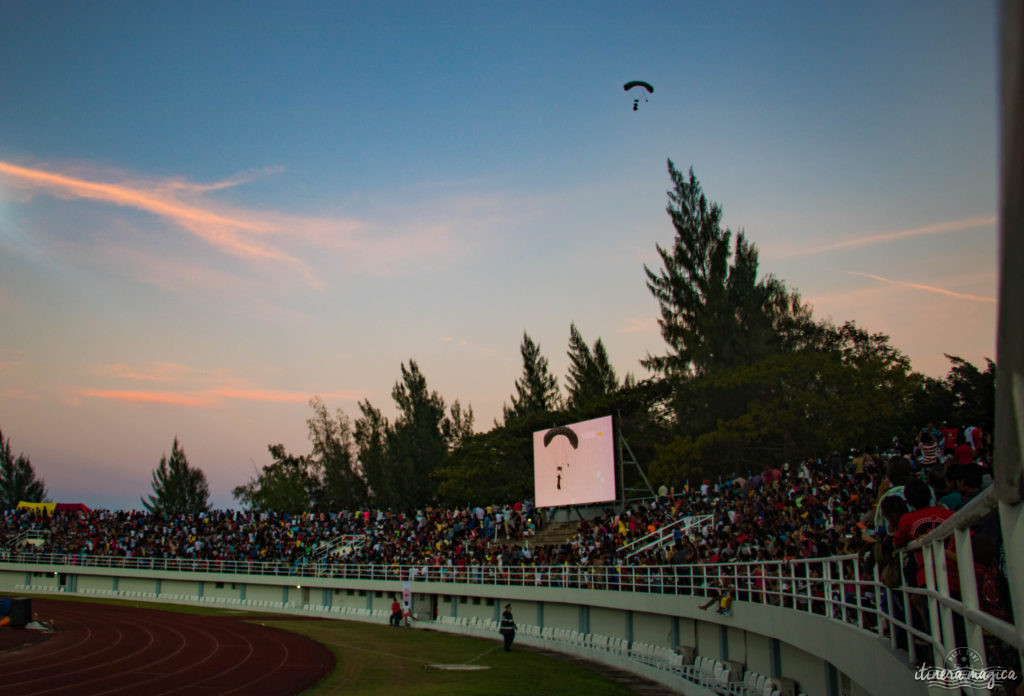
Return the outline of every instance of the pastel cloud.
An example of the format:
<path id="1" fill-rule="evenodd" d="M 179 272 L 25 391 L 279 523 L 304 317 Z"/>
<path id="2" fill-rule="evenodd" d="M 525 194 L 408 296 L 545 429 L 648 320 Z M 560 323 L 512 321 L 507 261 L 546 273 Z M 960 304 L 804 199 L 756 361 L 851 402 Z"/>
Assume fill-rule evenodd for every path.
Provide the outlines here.
<path id="1" fill-rule="evenodd" d="M 478 354 L 487 355 L 491 355 L 495 354 L 495 350 L 488 346 L 475 344 L 464 338 L 457 338 L 450 336 L 443 336 L 440 340 L 444 343 L 463 349 L 469 350 Z"/>
<path id="2" fill-rule="evenodd" d="M 644 333 L 655 332 L 659 330 L 659 326 L 656 317 L 633 317 L 628 319 L 627 323 L 620 329 L 624 333 Z"/>
<path id="3" fill-rule="evenodd" d="M 903 239 L 966 231 L 995 226 L 999 222 L 996 216 L 987 215 L 947 221 L 906 229 L 867 235 L 819 246 L 807 246 L 773 254 L 777 258 L 788 258 L 817 255 L 829 252 L 884 244 Z"/>
<path id="4" fill-rule="evenodd" d="M 271 246 L 245 239 L 244 234 L 266 233 L 274 231 L 263 222 L 230 214 L 223 214 L 179 201 L 160 188 L 148 190 L 127 185 L 103 183 L 15 165 L 0 161 L 0 174 L 12 185 L 46 191 L 59 197 L 93 199 L 119 206 L 136 208 L 175 222 L 223 250 L 243 257 L 262 258 L 294 262 L 298 261 Z"/>
<path id="5" fill-rule="evenodd" d="M 480 239 L 479 230 L 521 222 L 523 206 L 509 206 L 503 198 L 463 196 L 452 197 L 433 209 L 411 211 L 389 206 L 388 211 L 395 219 L 372 221 L 330 216 L 301 216 L 278 211 L 226 206 L 203 197 L 207 194 L 243 184 L 258 176 L 274 173 L 280 168 L 269 168 L 208 184 L 195 183 L 180 178 L 146 179 L 96 173 L 80 167 L 69 174 L 0 161 L 0 180 L 11 190 L 38 192 L 64 199 L 86 199 L 146 212 L 180 227 L 221 251 L 248 261 L 287 267 L 319 290 L 323 284 L 313 267 L 323 262 L 335 272 L 339 263 L 356 272 L 365 274 L 388 275 L 421 269 L 434 262 L 448 263 L 469 252 L 471 239 Z M 175 259 L 175 271 L 180 270 L 181 259 Z M 108 181 L 117 176 L 118 183 Z"/>
<path id="6" fill-rule="evenodd" d="M 101 389 L 90 389 L 79 391 L 78 396 L 83 397 L 137 403 L 145 403 L 195 407 L 213 407 L 226 400 L 238 400 L 277 403 L 305 403 L 317 395 L 310 392 L 285 391 L 266 389 L 251 389 L 220 388 L 196 391 L 111 390 Z M 320 398 L 331 399 L 358 400 L 364 396 L 361 392 L 338 392 L 319 394 Z"/>
<path id="7" fill-rule="evenodd" d="M 134 381 L 145 381 L 168 382 L 176 381 L 193 375 L 195 370 L 187 366 L 170 363 L 156 363 L 144 370 L 122 363 L 101 366 L 97 371 L 101 374 L 112 377 Z"/>
<path id="8" fill-rule="evenodd" d="M 904 287 L 936 293 L 960 299 L 983 302 L 993 303 L 997 302 L 995 298 L 955 292 L 947 289 L 926 285 L 896 280 L 862 272 L 846 271 L 848 275 L 864 277 L 897 286 Z"/>
<path id="9" fill-rule="evenodd" d="M 108 390 L 82 390 L 78 395 L 82 397 L 95 398 L 140 403 L 148 403 L 184 406 L 210 406 L 212 402 L 207 395 L 200 393 L 190 393 L 142 391 Z"/>

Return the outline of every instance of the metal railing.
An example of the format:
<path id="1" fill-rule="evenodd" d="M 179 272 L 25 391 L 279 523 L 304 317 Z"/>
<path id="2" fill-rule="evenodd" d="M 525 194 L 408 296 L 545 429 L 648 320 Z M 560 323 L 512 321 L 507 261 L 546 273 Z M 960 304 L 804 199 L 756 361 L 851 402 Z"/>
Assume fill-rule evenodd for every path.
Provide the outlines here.
<path id="1" fill-rule="evenodd" d="M 337 551 L 349 548 L 357 548 L 363 545 L 366 539 L 366 534 L 341 534 L 319 544 L 317 546 L 311 555 L 316 561 L 321 561 Z"/>
<path id="2" fill-rule="evenodd" d="M 989 665 L 985 641 L 986 633 L 1013 647 L 1019 656 L 1024 644 L 1020 627 L 984 611 L 979 596 L 972 543 L 972 529 L 988 522 L 998 522 L 998 504 L 994 487 L 990 486 L 981 492 L 962 509 L 928 534 L 908 544 L 903 553 L 904 585 L 888 606 L 903 610 L 904 621 L 892 620 L 893 624 L 909 636 L 908 649 L 912 663 L 921 663 L 930 658 L 932 665 L 943 667 L 952 651 L 967 647 L 984 662 L 978 671 L 1007 665 Z M 911 553 L 915 557 L 910 566 L 923 565 L 925 583 L 923 587 L 915 587 L 915 579 L 906 577 L 906 570 Z M 983 684 L 977 684 L 974 689 L 979 693 L 986 691 Z M 1020 515 L 1022 509 L 1018 505 L 1015 514 Z M 895 631 L 889 639 L 895 641 Z"/>
<path id="3" fill-rule="evenodd" d="M 653 547 L 664 545 L 674 537 L 675 528 L 681 527 L 680 532 L 685 535 L 691 529 L 713 521 L 713 514 L 693 516 L 686 516 L 666 526 L 660 528 L 621 547 L 619 552 L 625 552 L 625 558 L 629 559 Z"/>

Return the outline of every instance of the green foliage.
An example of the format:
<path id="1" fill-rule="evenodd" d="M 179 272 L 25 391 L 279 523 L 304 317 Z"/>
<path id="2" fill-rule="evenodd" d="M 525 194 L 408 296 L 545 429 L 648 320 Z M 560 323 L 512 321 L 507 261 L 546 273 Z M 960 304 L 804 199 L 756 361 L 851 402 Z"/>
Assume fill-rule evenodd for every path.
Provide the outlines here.
<path id="1" fill-rule="evenodd" d="M 463 409 L 459 401 L 455 400 L 452 404 L 449 411 L 449 418 L 444 421 L 444 437 L 452 451 L 457 448 L 474 435 L 474 414 L 471 406 Z"/>
<path id="2" fill-rule="evenodd" d="M 386 439 L 388 462 L 393 471 L 390 491 L 379 491 L 381 502 L 393 507 L 412 509 L 433 501 L 434 493 L 431 475 L 442 466 L 448 451 L 448 443 L 444 433 L 451 427 L 446 423 L 445 404 L 439 394 L 428 390 L 426 380 L 415 361 L 410 360 L 408 370 L 403 363 L 401 367 L 402 378 L 393 386 L 392 397 L 400 413 Z"/>
<path id="3" fill-rule="evenodd" d="M 532 496 L 533 483 L 532 472 L 532 431 L 528 431 L 527 418 L 516 422 L 515 426 L 496 427 L 489 432 L 473 435 L 465 440 L 453 451 L 446 464 L 435 473 L 441 503 L 452 506 L 465 505 L 472 502 L 500 502 L 521 500 Z"/>
<path id="4" fill-rule="evenodd" d="M 731 247 L 732 232 L 721 227 L 722 209 L 717 203 L 709 202 L 692 170 L 686 178 L 668 161 L 668 171 L 673 183 L 667 210 L 676 232 L 671 248 L 656 247 L 663 266 L 658 273 L 644 265 L 648 287 L 660 305 L 659 326 L 669 349 L 667 356 L 649 356 L 641 361 L 644 366 L 666 377 L 700 376 L 717 369 L 749 364 L 780 351 L 794 333 L 799 333 L 809 310 L 774 277 L 758 280 L 758 251 L 740 231 Z"/>
<path id="5" fill-rule="evenodd" d="M 354 437 L 357 449 L 360 468 L 368 487 L 368 493 L 376 500 L 385 500 L 391 497 L 394 486 L 392 480 L 396 472 L 388 466 L 386 443 L 391 426 L 380 410 L 376 408 L 366 399 L 358 404 L 363 417 L 356 419 Z"/>
<path id="6" fill-rule="evenodd" d="M 808 349 L 787 353 L 690 381 L 685 392 L 694 411 L 709 407 L 717 418 L 712 426 L 705 420 L 677 435 L 671 445 L 659 448 L 658 457 L 652 467 L 652 477 L 660 483 L 680 485 L 688 479 L 742 474 L 763 469 L 768 464 L 778 464 L 808 456 L 823 456 L 852 447 L 882 446 L 899 430 L 913 406 L 913 397 L 921 382 L 910 372 L 906 358 L 888 344 L 888 339 L 880 335 L 869 336 L 849 325 L 832 337 L 838 340 L 830 349 Z"/>
<path id="7" fill-rule="evenodd" d="M 339 408 L 333 418 L 319 398 L 314 398 L 310 403 L 315 415 L 308 420 L 309 438 L 313 446 L 309 461 L 313 476 L 318 482 L 314 498 L 314 508 L 326 511 L 357 508 L 367 501 L 367 487 L 356 466 L 356 451 L 349 419 Z"/>
<path id="8" fill-rule="evenodd" d="M 360 402 L 362 417 L 356 420 L 354 437 L 360 467 L 375 505 L 400 509 L 413 509 L 435 501 L 437 492 L 434 474 L 445 465 L 451 450 L 473 436 L 473 413 L 471 407 L 465 409 L 455 400 L 448 414 L 445 409 L 445 402 L 437 392 L 429 390 L 424 376 L 415 361 L 410 359 L 408 367 L 401 365 L 401 379 L 393 386 L 392 397 L 399 412 L 394 424 L 389 423 L 369 401 Z"/>
<path id="9" fill-rule="evenodd" d="M 15 508 L 19 502 L 47 502 L 47 495 L 44 482 L 36 478 L 29 458 L 22 453 L 14 457 L 11 449 L 10 440 L 5 438 L 0 430 L 0 509 L 4 510 Z"/>
<path id="10" fill-rule="evenodd" d="M 952 423 L 962 426 L 974 425 L 980 427 L 985 431 L 991 433 L 995 423 L 995 400 L 996 366 L 992 360 L 986 358 L 986 368 L 984 372 L 974 365 L 957 356 L 945 354 L 952 364 L 946 380 L 952 402 L 949 416 Z"/>
<path id="11" fill-rule="evenodd" d="M 308 457 L 288 454 L 283 444 L 277 444 L 267 447 L 274 461 L 263 467 L 254 478 L 246 484 L 233 489 L 233 497 L 245 507 L 252 510 L 294 514 L 310 510 L 315 495 L 319 487 L 319 482 L 313 472 Z"/>
<path id="12" fill-rule="evenodd" d="M 148 512 L 170 516 L 182 514 L 196 514 L 208 510 L 209 489 L 206 477 L 201 469 L 190 466 L 184 451 L 175 436 L 170 457 L 162 456 L 159 464 L 152 474 L 152 494 L 141 500 Z"/>
<path id="13" fill-rule="evenodd" d="M 570 334 L 568 356 L 570 361 L 566 380 L 568 393 L 566 403 L 567 410 L 574 412 L 581 412 L 615 391 L 619 386 L 617 377 L 601 339 L 597 339 L 592 349 L 588 346 L 574 323 L 570 327 Z"/>
<path id="14" fill-rule="evenodd" d="M 540 347 L 524 332 L 520 349 L 523 362 L 523 374 L 515 383 L 516 393 L 510 396 L 511 406 L 504 406 L 504 418 L 506 422 L 531 414 L 559 410 L 561 401 L 556 377 L 551 374 L 547 359 L 541 355 Z"/>

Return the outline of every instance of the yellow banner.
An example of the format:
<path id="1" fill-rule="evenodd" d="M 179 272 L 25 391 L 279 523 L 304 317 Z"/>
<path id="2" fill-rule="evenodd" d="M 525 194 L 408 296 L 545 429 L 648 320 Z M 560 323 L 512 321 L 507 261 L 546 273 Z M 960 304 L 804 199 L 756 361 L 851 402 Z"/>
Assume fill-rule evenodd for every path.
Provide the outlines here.
<path id="1" fill-rule="evenodd" d="M 20 501 L 17 506 L 17 509 L 24 509 L 33 510 L 41 512 L 45 512 L 48 514 L 52 514 L 56 507 L 56 503 L 39 503 Z"/>

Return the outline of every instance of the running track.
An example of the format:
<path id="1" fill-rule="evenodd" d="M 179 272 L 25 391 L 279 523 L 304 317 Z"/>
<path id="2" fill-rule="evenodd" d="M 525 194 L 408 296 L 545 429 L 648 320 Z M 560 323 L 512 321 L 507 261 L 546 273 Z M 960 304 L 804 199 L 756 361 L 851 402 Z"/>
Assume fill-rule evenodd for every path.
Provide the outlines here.
<path id="1" fill-rule="evenodd" d="M 261 695 L 296 695 L 320 682 L 334 668 L 334 657 L 325 646 L 299 635 L 231 617 L 194 615 L 131 607 L 32 598 L 32 610 L 40 619 L 55 622 L 56 632 L 40 643 L 0 652 L 0 691 L 7 693 L 78 696 L 108 694 L 159 696 L 170 694 L 208 696 L 216 694 Z"/>

